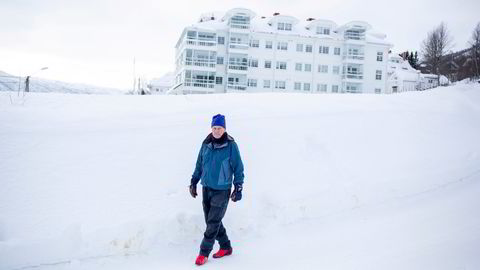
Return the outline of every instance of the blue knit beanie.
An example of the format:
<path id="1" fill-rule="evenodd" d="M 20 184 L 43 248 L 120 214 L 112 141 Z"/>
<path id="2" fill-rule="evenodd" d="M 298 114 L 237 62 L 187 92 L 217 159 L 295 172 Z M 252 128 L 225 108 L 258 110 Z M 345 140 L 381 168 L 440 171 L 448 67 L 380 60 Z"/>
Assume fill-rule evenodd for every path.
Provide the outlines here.
<path id="1" fill-rule="evenodd" d="M 221 126 L 226 129 L 226 127 L 225 116 L 220 114 L 216 114 L 218 115 L 213 116 L 211 126 Z"/>

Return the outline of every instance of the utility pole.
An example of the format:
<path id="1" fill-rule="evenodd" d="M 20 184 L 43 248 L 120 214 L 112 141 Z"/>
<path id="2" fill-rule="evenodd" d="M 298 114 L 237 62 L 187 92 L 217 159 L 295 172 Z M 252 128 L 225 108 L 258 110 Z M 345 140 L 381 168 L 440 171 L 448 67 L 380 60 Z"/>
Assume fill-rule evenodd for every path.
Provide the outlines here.
<path id="1" fill-rule="evenodd" d="M 136 80 L 135 76 L 136 78 L 135 69 L 135 56 L 133 59 L 133 89 L 132 93 L 135 94 L 135 90 Z"/>

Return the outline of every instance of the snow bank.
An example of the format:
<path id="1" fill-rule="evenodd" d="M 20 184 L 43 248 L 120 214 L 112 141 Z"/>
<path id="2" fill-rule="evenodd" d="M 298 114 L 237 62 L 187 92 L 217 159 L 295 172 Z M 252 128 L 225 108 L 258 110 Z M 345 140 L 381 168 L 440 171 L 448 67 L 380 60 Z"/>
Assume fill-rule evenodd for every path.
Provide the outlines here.
<path id="1" fill-rule="evenodd" d="M 345 237 L 355 237 L 368 250 L 384 249 L 381 237 L 390 234 L 395 225 L 386 221 L 387 216 L 395 220 L 397 209 L 406 218 L 396 224 L 408 226 L 407 218 L 414 218 L 421 224 L 436 224 L 420 220 L 428 213 L 441 215 L 444 203 L 439 196 L 425 203 L 424 211 L 415 215 L 415 196 L 462 186 L 468 206 L 480 202 L 473 194 L 479 194 L 480 169 L 480 85 L 459 84 L 430 91 L 385 95 L 230 94 L 175 96 L 119 96 L 47 94 L 30 93 L 25 101 L 12 104 L 7 93 L 0 93 L 0 185 L 0 270 L 32 266 L 52 267 L 65 264 L 93 269 L 88 261 L 129 256 L 159 255 L 163 263 L 181 268 L 192 263 L 204 230 L 201 198 L 194 199 L 189 196 L 187 188 L 201 142 L 208 133 L 211 116 L 220 112 L 227 116 L 227 130 L 238 142 L 245 166 L 244 200 L 230 205 L 224 222 L 235 247 L 244 250 L 245 261 L 236 266 L 261 266 L 258 256 L 245 251 L 254 247 L 264 248 L 270 265 L 283 250 L 281 238 L 289 244 L 318 248 L 343 262 L 342 266 L 324 262 L 329 269 L 375 269 L 362 253 L 349 257 L 343 252 L 336 253 L 335 243 L 349 243 Z M 463 214 L 452 206 L 465 230 L 443 242 L 439 241 L 446 227 L 428 228 L 438 236 L 424 243 L 436 247 L 427 258 L 441 257 L 447 246 L 463 245 L 467 238 L 474 242 L 464 248 L 480 247 L 480 215 L 472 212 Z M 372 236 L 376 231 L 380 238 L 363 238 L 354 233 L 367 224 L 355 217 L 359 215 L 382 221 L 383 230 L 368 229 Z M 413 256 L 419 252 L 405 241 L 398 244 L 391 252 L 404 252 L 405 256 Z M 297 261 L 299 269 L 311 267 L 316 257 L 313 252 L 310 260 Z M 295 261 L 286 259 L 283 270 L 295 268 Z M 465 251 L 458 260 L 473 259 Z M 377 260 L 378 265 L 388 264 L 389 259 Z M 412 259 L 409 269 L 421 264 Z M 480 267 L 479 260 L 465 262 Z M 394 205 L 385 211 L 381 205 Z M 308 238 L 317 244 L 305 244 Z M 454 206 L 464 206 L 464 200 Z"/>

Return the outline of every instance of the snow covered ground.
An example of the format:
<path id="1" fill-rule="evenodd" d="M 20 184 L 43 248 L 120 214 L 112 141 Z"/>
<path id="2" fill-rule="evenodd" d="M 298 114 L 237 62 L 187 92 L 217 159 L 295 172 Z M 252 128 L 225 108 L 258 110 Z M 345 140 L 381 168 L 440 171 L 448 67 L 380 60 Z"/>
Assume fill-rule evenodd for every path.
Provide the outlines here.
<path id="1" fill-rule="evenodd" d="M 240 94 L 172 96 L 75 95 L 48 93 L 29 93 L 24 100 L 11 102 L 9 92 L 0 92 L 0 269 L 30 269 L 53 270 L 82 269 L 192 269 L 204 228 L 201 198 L 190 198 L 187 188 L 201 142 L 208 133 L 211 116 L 219 112 L 227 116 L 227 130 L 238 142 L 245 166 L 244 199 L 230 204 L 224 222 L 235 250 L 232 256 L 218 260 L 211 258 L 204 268 L 217 269 L 480 269 L 480 139 L 480 85 L 460 84 L 422 92 L 408 92 L 395 95 L 376 95 Z"/>

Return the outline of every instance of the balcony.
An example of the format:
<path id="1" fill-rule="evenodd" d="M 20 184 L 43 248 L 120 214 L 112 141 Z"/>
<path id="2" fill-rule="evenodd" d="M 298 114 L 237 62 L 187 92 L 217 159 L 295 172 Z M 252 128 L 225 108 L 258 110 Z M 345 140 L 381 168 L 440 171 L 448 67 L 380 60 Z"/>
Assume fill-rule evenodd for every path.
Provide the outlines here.
<path id="1" fill-rule="evenodd" d="M 249 31 L 250 27 L 250 18 L 251 17 L 238 14 L 231 17 L 228 24 L 229 24 L 231 32 L 232 31 L 241 32 L 245 32 Z"/>
<path id="2" fill-rule="evenodd" d="M 365 55 L 362 53 L 358 54 L 347 54 L 343 55 L 343 60 L 360 60 L 360 61 L 365 59 Z"/>
<path id="3" fill-rule="evenodd" d="M 240 63 L 231 62 L 228 64 L 228 68 L 232 70 L 246 71 L 248 70 L 248 66 L 245 62 L 244 64 Z"/>
<path id="4" fill-rule="evenodd" d="M 352 41 L 364 41 L 365 39 L 365 30 L 363 29 L 350 29 L 345 31 L 344 36 L 345 40 Z"/>
<path id="5" fill-rule="evenodd" d="M 217 45 L 217 42 L 214 40 L 206 40 L 190 39 L 186 39 L 186 43 L 187 45 L 198 46 L 208 47 L 212 47 Z"/>
<path id="6" fill-rule="evenodd" d="M 244 30 L 248 30 L 250 29 L 250 25 L 249 24 L 241 23 L 237 23 L 231 22 L 230 25 L 231 28 Z"/>
<path id="7" fill-rule="evenodd" d="M 185 79 L 184 86 L 196 87 L 201 88 L 209 88 L 213 89 L 215 86 L 215 82 L 214 80 L 198 79 Z"/>
<path id="8" fill-rule="evenodd" d="M 195 58 L 187 57 L 185 60 L 184 64 L 187 66 L 193 66 L 202 67 L 215 68 L 216 66 L 216 59 L 200 58 Z"/>
<path id="9" fill-rule="evenodd" d="M 348 79 L 359 80 L 363 80 L 363 73 L 357 72 L 347 72 L 342 75 L 342 79 Z"/>
<path id="10" fill-rule="evenodd" d="M 244 50 L 248 50 L 250 46 L 248 45 L 250 44 L 244 43 L 230 43 L 229 46 L 230 49 Z"/>
<path id="11" fill-rule="evenodd" d="M 248 87 L 244 84 L 229 84 L 231 83 L 227 84 L 227 89 L 232 90 L 236 90 L 245 91 L 247 88 Z"/>
<path id="12" fill-rule="evenodd" d="M 234 61 L 230 60 L 228 63 L 228 72 L 232 73 L 236 73 L 245 74 L 248 72 L 248 66 L 247 59 L 244 59 L 244 61 L 240 60 Z"/>

